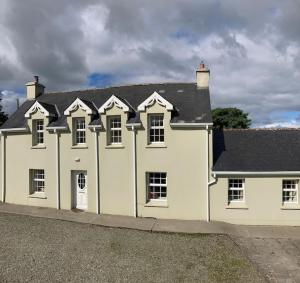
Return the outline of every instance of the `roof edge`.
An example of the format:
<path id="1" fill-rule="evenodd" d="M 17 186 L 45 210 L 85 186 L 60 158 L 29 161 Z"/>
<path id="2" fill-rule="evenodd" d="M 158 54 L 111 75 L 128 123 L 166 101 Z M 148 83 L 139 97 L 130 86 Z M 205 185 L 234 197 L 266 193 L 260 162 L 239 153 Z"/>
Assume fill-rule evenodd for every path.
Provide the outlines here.
<path id="1" fill-rule="evenodd" d="M 243 175 L 247 176 L 260 175 L 289 175 L 291 176 L 296 175 L 300 175 L 300 171 L 212 171 L 212 174 L 219 175 Z"/>

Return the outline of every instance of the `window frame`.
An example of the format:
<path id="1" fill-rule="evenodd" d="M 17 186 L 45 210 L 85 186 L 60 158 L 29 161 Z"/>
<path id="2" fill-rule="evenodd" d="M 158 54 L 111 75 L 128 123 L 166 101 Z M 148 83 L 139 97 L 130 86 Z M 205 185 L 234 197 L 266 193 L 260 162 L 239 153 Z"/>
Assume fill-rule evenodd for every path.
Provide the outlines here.
<path id="1" fill-rule="evenodd" d="M 45 170 L 43 169 L 31 169 L 31 194 L 40 193 L 45 193 Z M 38 188 L 43 188 L 40 190 L 36 188 Z M 39 184 L 42 183 L 42 186 Z"/>
<path id="2" fill-rule="evenodd" d="M 77 118 L 73 118 L 73 124 L 74 136 L 74 140 L 73 144 L 76 145 L 86 145 L 86 122 L 84 117 L 75 117 Z M 83 128 L 79 127 L 78 126 L 80 122 L 83 122 L 84 126 Z M 83 132 L 83 136 L 79 136 L 82 134 Z M 84 142 L 81 141 L 84 140 Z"/>
<path id="3" fill-rule="evenodd" d="M 108 135 L 108 139 L 107 141 L 108 145 L 122 145 L 122 119 L 121 115 L 113 115 L 107 117 L 107 123 Z M 120 124 L 117 128 L 116 126 L 112 127 L 112 123 L 113 123 L 116 122 Z M 119 141 L 114 141 L 113 139 L 117 139 Z M 115 133 L 120 133 L 119 135 Z M 119 121 L 114 121 L 114 120 L 118 120 Z"/>
<path id="4" fill-rule="evenodd" d="M 148 114 L 148 144 L 164 144 L 165 142 L 165 129 L 164 114 L 162 113 L 150 113 L 152 114 Z M 156 117 L 160 117 L 162 122 L 162 125 L 152 125 L 152 119 Z M 157 135 L 151 135 L 151 130 L 155 131 L 158 130 L 159 134 Z M 155 141 L 155 137 L 157 137 L 160 139 L 157 141 Z M 163 133 L 161 136 L 160 131 L 163 131 Z M 152 140 L 152 137 L 154 137 L 154 140 Z M 160 140 L 161 138 L 162 136 L 162 140 Z"/>
<path id="5" fill-rule="evenodd" d="M 45 134 L 45 130 L 44 121 L 43 119 L 35 119 L 33 120 L 34 138 L 34 145 L 37 146 L 44 145 L 45 137 L 44 132 Z M 40 130 L 39 126 L 43 126 L 42 127 Z M 43 142 L 40 142 L 41 141 Z"/>
<path id="6" fill-rule="evenodd" d="M 228 202 L 229 204 L 234 203 L 244 203 L 245 201 L 245 179 L 243 178 L 229 178 L 228 181 L 227 196 Z M 242 192 L 242 199 L 233 199 L 234 195 L 237 195 L 238 197 L 238 193 L 236 194 L 232 193 L 231 195 L 230 192 L 233 192 L 236 191 Z M 231 182 L 236 183 L 242 182 L 242 187 L 235 187 L 230 184 Z M 239 182 L 236 182 L 237 181 Z"/>
<path id="7" fill-rule="evenodd" d="M 283 179 L 282 182 L 282 202 L 284 205 L 289 204 L 297 204 L 298 202 L 298 188 L 299 180 L 297 179 Z M 286 192 L 295 192 L 296 194 L 295 198 L 297 199 L 294 201 L 289 201 L 283 199 L 292 197 L 287 195 L 285 197 L 284 194 Z M 294 184 L 288 184 L 292 186 L 293 185 L 296 187 L 294 188 L 285 188 L 284 185 L 285 182 L 294 182 Z"/>
<path id="8" fill-rule="evenodd" d="M 167 172 L 146 172 L 147 183 L 146 194 L 146 198 L 147 202 L 159 201 L 162 202 L 162 201 L 166 202 L 167 201 L 168 191 L 167 193 L 168 187 L 167 176 Z M 152 174 L 154 175 L 152 178 L 157 179 L 154 174 L 160 174 L 159 180 L 165 179 L 165 183 L 159 182 L 161 183 L 152 183 L 151 180 L 151 176 Z M 149 189 L 151 189 L 151 187 L 160 187 L 160 192 L 153 192 Z M 152 194 L 154 194 L 154 193 L 160 194 L 160 197 L 154 198 L 149 196 Z M 162 192 L 163 193 L 161 189 L 163 186 L 165 189 L 165 197 L 161 197 Z M 165 176 L 163 179 L 160 175 L 165 174 Z"/>

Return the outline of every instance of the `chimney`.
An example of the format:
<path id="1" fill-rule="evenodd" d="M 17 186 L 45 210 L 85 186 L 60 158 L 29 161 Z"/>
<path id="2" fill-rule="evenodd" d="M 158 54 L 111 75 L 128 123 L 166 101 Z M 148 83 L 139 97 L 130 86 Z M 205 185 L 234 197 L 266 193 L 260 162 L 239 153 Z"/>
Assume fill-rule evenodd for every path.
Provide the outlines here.
<path id="1" fill-rule="evenodd" d="M 201 88 L 200 89 L 204 88 L 208 88 L 209 86 L 209 84 L 210 70 L 208 69 L 207 68 L 203 62 L 201 62 L 199 68 L 200 69 L 196 71 L 196 78 L 197 88 Z"/>
<path id="2" fill-rule="evenodd" d="M 41 84 L 39 82 L 39 78 L 38 76 L 34 76 L 34 80 L 33 82 L 29 82 L 26 84 L 27 90 L 27 99 L 29 100 L 33 100 L 37 98 L 39 96 L 44 93 L 44 91 L 45 87 Z"/>

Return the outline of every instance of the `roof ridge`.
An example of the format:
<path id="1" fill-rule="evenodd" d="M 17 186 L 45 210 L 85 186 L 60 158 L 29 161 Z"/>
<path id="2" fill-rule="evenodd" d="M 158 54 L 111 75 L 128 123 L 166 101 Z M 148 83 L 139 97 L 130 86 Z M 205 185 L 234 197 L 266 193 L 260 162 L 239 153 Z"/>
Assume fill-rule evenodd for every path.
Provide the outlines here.
<path id="1" fill-rule="evenodd" d="M 174 84 L 172 85 L 179 84 L 192 84 L 196 85 L 196 83 L 190 82 L 162 82 L 158 83 L 144 83 L 130 84 L 126 84 L 113 86 L 105 87 L 87 88 L 73 90 L 59 91 L 53 91 L 45 92 L 45 94 L 49 94 L 66 93 L 77 92 L 88 91 L 92 91 L 108 89 L 125 87 L 132 86 L 138 86 L 157 85 L 161 85 Z"/>

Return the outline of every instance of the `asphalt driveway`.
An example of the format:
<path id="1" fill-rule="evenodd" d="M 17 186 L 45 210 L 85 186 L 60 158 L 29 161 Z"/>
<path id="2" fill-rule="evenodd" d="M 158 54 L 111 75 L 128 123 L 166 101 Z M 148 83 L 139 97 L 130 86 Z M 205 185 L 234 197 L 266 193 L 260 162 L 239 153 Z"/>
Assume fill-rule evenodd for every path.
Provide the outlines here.
<path id="1" fill-rule="evenodd" d="M 257 267 L 249 261 L 246 255 L 230 237 L 222 235 L 195 235 L 146 232 L 126 229 L 108 228 L 87 224 L 74 223 L 65 221 L 32 217 L 12 214 L 0 213 L 0 282 L 263 282 L 264 278 L 258 271 Z"/>

